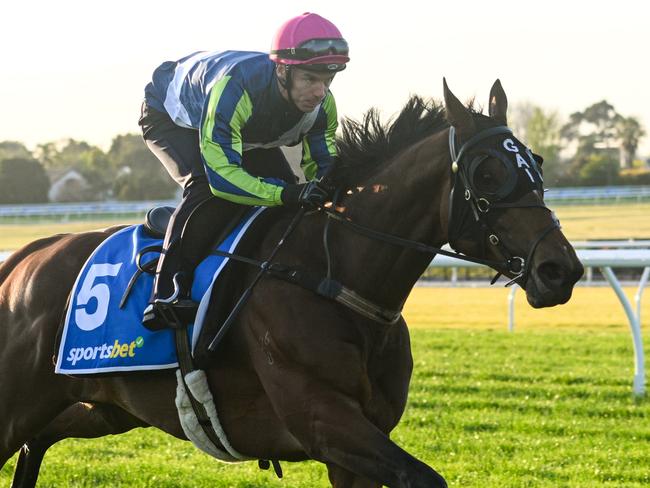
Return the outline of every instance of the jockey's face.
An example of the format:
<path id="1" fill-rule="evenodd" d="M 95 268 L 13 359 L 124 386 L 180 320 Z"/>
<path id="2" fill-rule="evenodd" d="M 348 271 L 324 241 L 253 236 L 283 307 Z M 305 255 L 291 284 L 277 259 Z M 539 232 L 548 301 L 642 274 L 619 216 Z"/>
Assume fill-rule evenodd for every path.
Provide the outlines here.
<path id="1" fill-rule="evenodd" d="M 294 67 L 292 70 L 292 77 L 291 96 L 293 101 L 299 110 L 306 113 L 313 111 L 318 104 L 325 98 L 329 87 L 335 75 L 335 73 L 309 71 Z M 286 79 L 286 68 L 283 64 L 278 67 L 278 76 L 282 79 Z M 288 99 L 286 90 L 282 89 L 283 96 Z"/>

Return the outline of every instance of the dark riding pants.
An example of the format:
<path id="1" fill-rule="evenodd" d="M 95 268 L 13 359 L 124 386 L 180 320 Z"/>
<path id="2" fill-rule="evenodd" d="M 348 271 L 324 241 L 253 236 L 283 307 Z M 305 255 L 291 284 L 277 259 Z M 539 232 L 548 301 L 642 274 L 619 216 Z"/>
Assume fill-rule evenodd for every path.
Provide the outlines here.
<path id="1" fill-rule="evenodd" d="M 141 117 L 139 121 L 145 142 L 149 148 L 163 164 L 170 175 L 183 189 L 182 200 L 171 217 L 163 245 L 164 251 L 159 262 L 154 287 L 154 298 L 166 298 L 173 293 L 172 277 L 181 270 L 190 278 L 195 267 L 208 252 L 210 247 L 228 224 L 241 213 L 243 206 L 212 196 L 199 147 L 199 131 L 177 126 L 168 115 L 143 104 Z M 288 183 L 296 183 L 296 177 L 280 148 L 255 149 L 244 152 L 241 166 L 253 176 L 280 178 Z"/>

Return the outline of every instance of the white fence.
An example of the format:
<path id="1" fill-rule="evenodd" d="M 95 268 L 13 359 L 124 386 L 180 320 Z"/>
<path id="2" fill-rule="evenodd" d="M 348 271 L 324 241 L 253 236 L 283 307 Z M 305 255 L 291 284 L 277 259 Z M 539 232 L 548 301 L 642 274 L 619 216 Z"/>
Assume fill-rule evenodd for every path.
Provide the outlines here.
<path id="1" fill-rule="evenodd" d="M 148 209 L 160 205 L 176 206 L 178 202 L 174 200 L 166 200 L 162 201 L 105 202 L 54 203 L 44 204 L 0 205 L 0 218 L 30 218 L 59 216 L 65 218 L 104 215 L 144 215 Z M 631 202 L 650 201 L 650 186 L 613 186 L 609 187 L 566 187 L 552 188 L 546 193 L 545 198 L 549 203 L 554 204 L 583 202 L 602 203 Z"/>
<path id="2" fill-rule="evenodd" d="M 172 206 L 176 206 L 178 202 L 174 200 L 166 200 L 162 201 L 107 202 L 52 203 L 46 204 L 0 205 L 0 218 L 30 218 L 45 217 L 49 218 L 56 217 L 61 217 L 66 218 L 73 217 L 80 218 L 102 215 L 143 215 L 151 208 L 162 205 Z"/>
<path id="3" fill-rule="evenodd" d="M 633 202 L 650 201 L 650 186 L 608 186 L 604 187 L 565 187 L 551 188 L 545 195 L 545 200 L 552 203 L 568 203 L 583 202 L 602 203 Z"/>
<path id="4" fill-rule="evenodd" d="M 633 381 L 633 390 L 636 395 L 643 395 L 645 391 L 645 378 L 644 355 L 641 328 L 641 301 L 644 289 L 650 277 L 650 249 L 580 249 L 576 251 L 579 259 L 587 269 L 598 267 L 616 294 L 626 314 L 633 339 L 635 370 Z M 643 269 L 637 292 L 635 296 L 636 307 L 633 308 L 612 268 L 639 268 Z M 480 265 L 445 256 L 436 256 L 430 266 L 435 268 L 484 267 Z M 509 312 L 509 330 L 514 331 L 514 298 L 518 287 L 514 284 L 508 296 Z"/>

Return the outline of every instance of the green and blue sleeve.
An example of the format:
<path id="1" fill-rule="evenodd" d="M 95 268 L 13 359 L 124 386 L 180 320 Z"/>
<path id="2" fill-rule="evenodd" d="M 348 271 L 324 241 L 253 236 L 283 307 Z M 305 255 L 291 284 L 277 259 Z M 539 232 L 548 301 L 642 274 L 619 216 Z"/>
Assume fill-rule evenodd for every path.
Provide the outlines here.
<path id="1" fill-rule="evenodd" d="M 334 98 L 331 92 L 328 92 L 322 103 L 315 123 L 303 139 L 303 153 L 301 167 L 308 181 L 324 175 L 333 162 L 337 155 L 336 140 L 336 131 L 338 127 L 338 120 L 336 106 Z"/>
<path id="2" fill-rule="evenodd" d="M 239 82 L 230 76 L 225 76 L 212 86 L 203 122 L 200 128 L 200 147 L 212 193 L 217 196 L 233 202 L 249 205 L 274 206 L 282 204 L 281 195 L 283 187 L 253 176 L 244 170 L 242 166 L 243 144 L 241 130 L 252 115 L 253 108 L 250 96 Z"/>

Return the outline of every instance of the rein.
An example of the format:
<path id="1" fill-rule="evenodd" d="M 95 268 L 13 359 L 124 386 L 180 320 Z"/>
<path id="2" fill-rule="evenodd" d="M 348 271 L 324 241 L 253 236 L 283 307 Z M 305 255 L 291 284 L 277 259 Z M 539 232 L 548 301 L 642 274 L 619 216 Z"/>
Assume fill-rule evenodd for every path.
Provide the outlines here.
<path id="1" fill-rule="evenodd" d="M 287 266 L 280 263 L 270 263 L 270 259 L 266 261 L 260 261 L 221 251 L 213 251 L 213 253 L 256 266 L 261 270 L 259 276 L 266 274 L 301 286 L 319 295 L 336 301 L 372 320 L 389 325 L 396 323 L 401 318 L 401 310 L 388 310 L 360 296 L 332 278 L 332 261 L 328 243 L 329 227 L 330 222 L 334 221 L 365 237 L 415 251 L 433 254 L 439 254 L 465 261 L 497 268 L 505 269 L 515 276 L 504 286 L 509 286 L 519 280 L 526 283 L 534 253 L 540 243 L 550 232 L 559 227 L 559 223 L 554 219 L 553 224 L 542 231 L 533 243 L 525 259 L 511 254 L 485 220 L 485 216 L 491 208 L 514 208 L 537 207 L 549 210 L 544 204 L 529 204 L 496 202 L 492 203 L 485 198 L 475 196 L 473 189 L 467 177 L 463 163 L 470 149 L 485 138 L 501 134 L 512 134 L 509 128 L 502 126 L 486 129 L 473 136 L 461 146 L 460 150 L 456 151 L 455 131 L 452 125 L 449 136 L 449 150 L 452 160 L 451 171 L 457 178 L 459 174 L 464 187 L 464 198 L 470 206 L 475 220 L 483 231 L 489 233 L 489 242 L 496 247 L 505 260 L 499 261 L 472 257 L 456 252 L 449 251 L 417 241 L 376 230 L 351 221 L 338 211 L 322 207 L 318 211 L 326 213 L 327 219 L 323 232 L 323 241 L 327 266 L 327 272 L 324 278 L 312 272 Z M 341 190 L 337 190 L 332 202 L 337 203 Z M 502 273 L 498 271 L 490 284 L 494 284 Z M 457 182 L 454 177 L 452 191 Z M 231 320 L 237 314 L 231 314 Z"/>
<path id="2" fill-rule="evenodd" d="M 488 224 L 483 217 L 491 208 L 515 208 L 538 207 L 551 211 L 545 205 L 535 204 L 505 203 L 491 203 L 486 198 L 473 196 L 472 189 L 465 172 L 460 170 L 464 158 L 469 150 L 479 142 L 491 136 L 503 134 L 512 134 L 511 130 L 503 125 L 486 129 L 475 135 L 463 144 L 458 152 L 456 149 L 455 130 L 451 125 L 449 133 L 449 150 L 452 161 L 451 171 L 455 175 L 459 175 L 465 187 L 464 198 L 472 207 L 474 218 L 484 231 L 489 233 L 490 243 L 496 246 L 505 259 L 500 261 L 476 258 L 456 252 L 449 251 L 417 241 L 404 238 L 372 229 L 347 219 L 342 213 L 329 209 L 323 209 L 328 218 L 337 222 L 357 233 L 366 237 L 393 245 L 426 253 L 439 254 L 465 261 L 485 265 L 492 268 L 501 267 L 506 269 L 515 276 L 504 286 L 509 286 L 520 279 L 525 282 L 530 271 L 529 264 L 538 245 L 550 232 L 560 227 L 556 220 L 539 235 L 534 242 L 526 258 L 512 255 Z M 328 268 L 328 277 L 331 266 L 326 234 L 324 238 Z M 494 284 L 502 273 L 498 271 L 490 284 Z M 448 225 L 452 226 L 451 218 Z"/>
<path id="3" fill-rule="evenodd" d="M 485 265 L 491 267 L 503 265 L 504 261 L 496 261 L 472 257 L 425 244 L 421 242 L 412 240 L 375 230 L 370 228 L 353 222 L 345 217 L 339 212 L 332 210 L 324 209 L 327 217 L 338 222 L 359 234 L 370 238 L 376 240 L 401 247 L 426 253 L 439 254 L 469 262 Z M 505 264 L 510 265 L 506 260 Z"/>
<path id="4" fill-rule="evenodd" d="M 524 284 L 528 278 L 534 253 L 540 243 L 550 232 L 559 227 L 557 219 L 538 235 L 525 258 L 512 255 L 485 219 L 490 208 L 514 208 L 537 207 L 551 211 L 542 203 L 531 204 L 491 202 L 483 196 L 477 196 L 467 174 L 468 170 L 463 164 L 469 151 L 479 142 L 494 135 L 512 134 L 509 128 L 502 126 L 485 129 L 472 137 L 456 150 L 455 130 L 453 126 L 449 129 L 449 152 L 452 160 L 451 169 L 453 175 L 451 199 L 459 179 L 464 186 L 464 199 L 471 208 L 475 222 L 484 233 L 489 233 L 489 242 L 497 248 L 505 260 L 499 261 L 472 257 L 456 252 L 449 251 L 417 241 L 376 230 L 351 221 L 340 212 L 325 207 L 317 210 L 326 214 L 327 220 L 322 233 L 328 272 L 325 277 L 303 269 L 272 262 L 274 256 L 305 214 L 306 209 L 301 207 L 267 260 L 263 261 L 213 249 L 212 254 L 222 256 L 256 267 L 260 270 L 253 282 L 245 291 L 209 346 L 209 351 L 214 351 L 221 340 L 250 296 L 253 288 L 260 278 L 266 274 L 303 287 L 319 295 L 336 301 L 372 320 L 388 325 L 396 323 L 401 317 L 401 310 L 388 310 L 364 298 L 331 277 L 332 271 L 332 261 L 328 243 L 329 223 L 334 221 L 365 237 L 392 245 L 425 253 L 438 254 L 494 268 L 502 268 L 515 275 L 505 286 L 510 285 L 520 280 Z M 139 264 L 140 258 L 148 249 L 140 253 L 137 261 L 140 272 L 151 272 L 152 263 Z M 450 205 L 449 227 L 463 224 L 451 220 L 452 201 Z M 337 190 L 332 202 L 337 202 L 341 191 Z M 495 283 L 502 272 L 498 271 L 491 284 Z M 475 163 L 479 156 L 468 164 Z"/>

